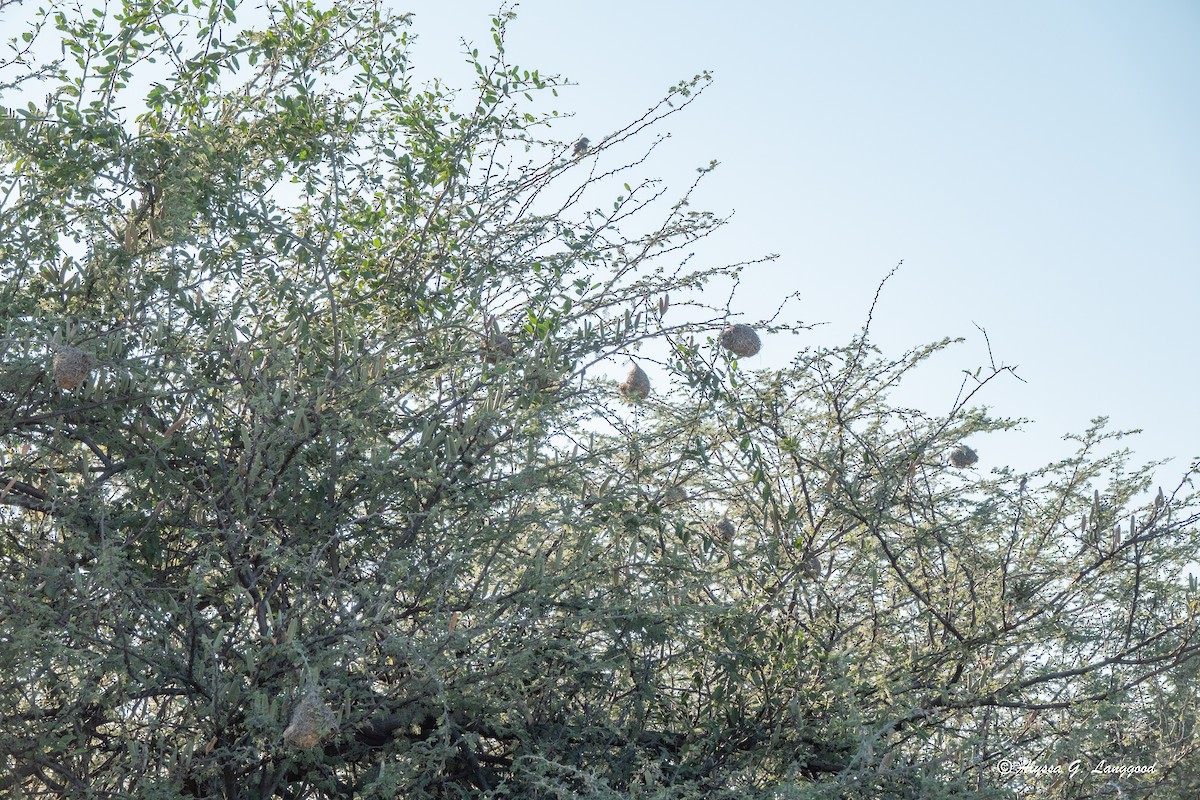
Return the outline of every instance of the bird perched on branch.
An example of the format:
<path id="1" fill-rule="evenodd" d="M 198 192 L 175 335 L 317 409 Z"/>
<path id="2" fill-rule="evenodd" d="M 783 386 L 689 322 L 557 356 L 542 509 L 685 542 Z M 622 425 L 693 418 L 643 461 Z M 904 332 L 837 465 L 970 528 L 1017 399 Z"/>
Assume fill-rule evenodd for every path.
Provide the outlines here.
<path id="1" fill-rule="evenodd" d="M 574 144 L 573 151 L 573 155 L 577 157 L 581 156 L 587 152 L 590 143 L 588 137 L 582 137 Z"/>

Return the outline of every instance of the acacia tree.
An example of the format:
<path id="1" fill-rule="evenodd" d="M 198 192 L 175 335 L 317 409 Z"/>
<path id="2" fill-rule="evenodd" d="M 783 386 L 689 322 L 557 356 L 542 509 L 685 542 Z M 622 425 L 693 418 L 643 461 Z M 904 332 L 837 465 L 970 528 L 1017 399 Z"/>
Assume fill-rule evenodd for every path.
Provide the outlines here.
<path id="1" fill-rule="evenodd" d="M 1079 456 L 1027 476 L 971 468 L 959 442 L 1013 425 L 971 407 L 973 393 L 940 417 L 890 406 L 885 393 L 943 343 L 888 360 L 862 335 L 842 349 L 802 349 L 789 369 L 753 372 L 711 337 L 729 311 L 705 302 L 702 289 L 747 267 L 692 268 L 689 248 L 723 223 L 637 177 L 666 120 L 696 99 L 708 76 L 682 82 L 638 119 L 579 148 L 558 141 L 541 99 L 560 82 L 508 62 L 501 12 L 470 92 L 412 83 L 407 53 L 410 20 L 371 4 L 274 3 L 251 25 L 233 4 L 143 1 L 88 15 L 61 10 L 47 17 L 70 55 L 40 71 L 19 47 L 5 75 L 48 83 L 51 93 L 5 123 L 0 401 L 0 678 L 0 785 L 9 795 L 39 797 L 1007 797 L 1019 778 L 995 771 L 1002 758 L 1147 756 L 1157 772 L 1118 784 L 1129 797 L 1194 794 L 1195 597 L 1174 579 L 1197 545 L 1191 479 L 1136 510 L 1150 473 L 1096 452 L 1107 436 L 1098 425 L 1081 438 Z M 655 374 L 649 397 L 597 374 L 601 364 L 633 355 Z M 1037 788 L 1080 797 L 1109 785 L 1096 777 Z M 1104 610 L 1121 624 L 1088 625 Z"/>
<path id="2" fill-rule="evenodd" d="M 738 709 L 721 737 L 741 744 L 754 772 L 797 797 L 868 797 L 1011 796 L 1014 790 L 1055 797 L 1186 797 L 1197 789 L 1195 719 L 1198 597 L 1195 582 L 1180 584 L 1181 570 L 1197 553 L 1192 469 L 1173 490 L 1148 494 L 1153 464 L 1129 471 L 1129 451 L 1111 447 L 1126 434 L 1106 432 L 1103 418 L 1078 437 L 1076 455 L 1025 475 L 1001 467 L 984 474 L 965 438 L 1012 429 L 1020 421 L 995 419 L 970 404 L 974 395 L 1008 369 L 973 373 L 948 415 L 932 416 L 886 403 L 887 390 L 948 341 L 885 360 L 869 345 L 869 327 L 845 348 L 805 350 L 789 369 L 748 373 L 727 357 L 724 366 L 683 345 L 676 367 L 715 411 L 707 420 L 664 404 L 660 421 L 644 438 L 671 442 L 692 507 L 684 513 L 711 522 L 708 558 L 720 580 L 704 590 L 727 609 L 711 627 L 697 668 L 719 709 Z M 1112 773 L 1117 768 L 1150 768 L 1149 774 Z"/>

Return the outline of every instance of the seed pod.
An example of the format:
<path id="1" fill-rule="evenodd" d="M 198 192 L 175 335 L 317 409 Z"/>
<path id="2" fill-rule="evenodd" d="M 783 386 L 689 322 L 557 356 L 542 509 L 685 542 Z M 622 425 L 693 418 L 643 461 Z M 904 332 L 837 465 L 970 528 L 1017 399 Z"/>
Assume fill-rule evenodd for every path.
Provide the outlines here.
<path id="1" fill-rule="evenodd" d="M 727 542 L 733 539 L 736 534 L 736 528 L 732 522 L 723 517 L 715 526 L 715 531 L 718 537 Z"/>
<path id="2" fill-rule="evenodd" d="M 95 364 L 93 357 L 84 351 L 71 347 L 64 347 L 58 348 L 53 360 L 53 371 L 56 384 L 60 389 L 73 390 L 85 381 Z"/>
<path id="3" fill-rule="evenodd" d="M 950 459 L 952 465 L 958 468 L 967 468 L 978 462 L 978 454 L 968 446 L 960 444 L 951 450 Z"/>
<path id="4" fill-rule="evenodd" d="M 310 686 L 294 712 L 289 725 L 283 734 L 283 740 L 287 745 L 300 749 L 310 749 L 317 746 L 327 735 L 336 732 L 337 728 L 334 713 L 319 699 L 315 687 Z"/>
<path id="5" fill-rule="evenodd" d="M 761 345 L 760 339 L 755 330 L 746 324 L 731 324 L 721 333 L 719 341 L 723 347 L 740 357 L 747 357 L 755 355 L 760 351 Z"/>
<path id="6" fill-rule="evenodd" d="M 645 399 L 649 395 L 651 387 L 648 375 L 640 367 L 635 365 L 628 374 L 625 381 L 618 386 L 620 392 L 625 396 L 632 399 Z"/>

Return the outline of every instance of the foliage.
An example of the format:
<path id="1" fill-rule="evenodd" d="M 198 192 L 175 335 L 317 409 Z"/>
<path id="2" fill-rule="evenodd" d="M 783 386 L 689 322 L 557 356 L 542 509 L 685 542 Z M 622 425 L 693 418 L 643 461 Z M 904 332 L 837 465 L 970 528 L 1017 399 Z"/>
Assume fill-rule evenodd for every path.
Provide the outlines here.
<path id="1" fill-rule="evenodd" d="M 507 11 L 495 17 L 492 54 L 469 53 L 476 81 L 469 93 L 411 80 L 409 20 L 369 3 L 276 2 L 251 26 L 231 2 L 127 0 L 118 11 L 46 16 L 64 41 L 65 60 L 36 69 L 31 30 L 0 77 L 53 88 L 44 103 L 14 110 L 2 133 L 6 201 L 1 208 L 0 535 L 0 788 L 14 798 L 434 798 L 1007 797 L 1024 782 L 1044 796 L 1193 797 L 1196 789 L 1197 591 L 1178 582 L 1197 545 L 1193 473 L 1147 502 L 1151 466 L 1132 470 L 1100 420 L 1078 439 L 1077 455 L 1027 475 L 953 467 L 947 453 L 970 437 L 1014 428 L 971 404 L 1002 368 L 974 374 L 947 415 L 891 406 L 887 393 L 949 340 L 888 359 L 862 334 L 842 348 L 804 348 L 786 369 L 753 371 L 719 344 L 728 311 L 705 302 L 703 289 L 738 277 L 749 264 L 692 268 L 689 249 L 725 222 L 636 177 L 666 121 L 700 96 L 707 74 L 680 83 L 644 115 L 579 152 L 552 136 L 555 113 L 538 110 L 562 81 L 511 65 L 504 48 Z M 1151 776 L 1005 774 L 1002 765 L 1072 762 L 1154 765 Z M 632 356 L 658 373 L 648 398 L 629 400 L 596 368 Z M 90 355 L 81 385 L 55 383 L 55 354 Z"/>

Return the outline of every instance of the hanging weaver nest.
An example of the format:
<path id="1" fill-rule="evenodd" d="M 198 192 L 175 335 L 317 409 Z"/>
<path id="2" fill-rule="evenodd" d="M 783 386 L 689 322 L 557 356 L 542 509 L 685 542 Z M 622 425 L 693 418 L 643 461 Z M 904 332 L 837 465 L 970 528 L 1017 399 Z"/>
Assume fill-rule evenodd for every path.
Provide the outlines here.
<path id="1" fill-rule="evenodd" d="M 315 747 L 328 735 L 337 731 L 335 717 L 331 709 L 320 700 L 315 687 L 309 686 L 303 698 L 293 713 L 290 723 L 283 733 L 283 741 L 289 746 L 306 750 Z"/>
<path id="2" fill-rule="evenodd" d="M 662 500 L 664 505 L 673 505 L 685 502 L 688 498 L 686 491 L 680 487 L 676 486 L 670 486 L 663 492 Z"/>
<path id="3" fill-rule="evenodd" d="M 483 337 L 479 348 L 481 361 L 493 364 L 513 357 L 514 353 L 513 341 L 503 333 L 493 330 Z"/>
<path id="4" fill-rule="evenodd" d="M 812 581 L 820 577 L 822 573 L 822 565 L 818 557 L 814 555 L 802 561 L 800 568 L 802 573 Z"/>
<path id="5" fill-rule="evenodd" d="M 715 533 L 722 540 L 727 542 L 732 540 L 736 534 L 736 527 L 729 519 L 723 518 L 715 525 Z"/>
<path id="6" fill-rule="evenodd" d="M 526 364 L 523 373 L 524 385 L 527 390 L 533 392 L 543 392 L 555 387 L 559 374 L 549 365 L 537 362 Z"/>
<path id="7" fill-rule="evenodd" d="M 950 455 L 951 464 L 955 467 L 960 468 L 966 468 L 975 464 L 978 460 L 978 456 L 975 451 L 965 445 L 959 445 L 951 450 Z"/>
<path id="8" fill-rule="evenodd" d="M 60 389 L 67 390 L 72 390 L 76 388 L 86 380 L 91 370 L 95 365 L 95 361 L 90 354 L 76 348 L 64 346 L 58 348 L 53 359 L 53 371 L 55 382 Z"/>
<path id="9" fill-rule="evenodd" d="M 726 327 L 722 332 L 719 339 L 721 346 L 740 357 L 749 357 L 757 354 L 761 348 L 761 341 L 754 329 L 744 324 L 733 324 Z"/>
<path id="10" fill-rule="evenodd" d="M 644 399 L 649 395 L 651 387 L 648 375 L 639 367 L 635 365 L 628 374 L 624 382 L 620 384 L 618 388 L 623 395 L 629 398 Z"/>
<path id="11" fill-rule="evenodd" d="M 1036 586 L 1032 579 L 1022 578 L 1013 581 L 1010 585 L 1010 589 L 1009 594 L 1013 602 L 1018 604 L 1026 602 L 1033 598 L 1036 592 Z"/>

